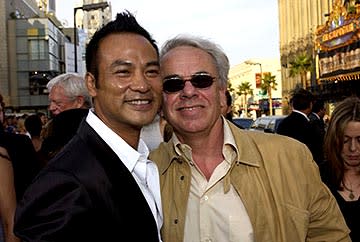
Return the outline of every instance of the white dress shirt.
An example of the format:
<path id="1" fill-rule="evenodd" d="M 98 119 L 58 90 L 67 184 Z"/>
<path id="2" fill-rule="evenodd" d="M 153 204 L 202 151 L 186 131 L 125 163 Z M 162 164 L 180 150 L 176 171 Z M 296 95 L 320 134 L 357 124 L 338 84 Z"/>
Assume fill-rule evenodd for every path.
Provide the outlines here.
<path id="1" fill-rule="evenodd" d="M 192 159 L 191 147 L 185 144 L 181 144 L 176 136 L 173 136 L 173 140 L 176 145 L 176 153 L 184 155 L 191 168 L 191 181 L 189 197 L 187 207 L 184 234 L 184 242 L 203 242 L 207 241 L 212 242 L 219 241 L 240 242 L 254 242 L 253 228 L 248 214 L 239 194 L 231 184 L 229 192 L 224 193 L 224 179 L 226 175 L 230 170 L 231 164 L 236 160 L 238 151 L 235 141 L 228 124 L 224 121 L 224 137 L 223 154 L 225 159 L 216 168 L 208 181 Z"/>

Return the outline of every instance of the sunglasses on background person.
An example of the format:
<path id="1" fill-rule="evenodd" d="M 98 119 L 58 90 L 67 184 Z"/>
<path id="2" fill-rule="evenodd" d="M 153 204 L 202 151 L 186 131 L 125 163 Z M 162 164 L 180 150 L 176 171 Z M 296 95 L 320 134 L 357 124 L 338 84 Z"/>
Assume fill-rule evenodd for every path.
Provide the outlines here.
<path id="1" fill-rule="evenodd" d="M 177 75 L 167 76 L 169 77 L 164 78 L 163 83 L 163 91 L 167 93 L 175 93 L 180 91 L 183 90 L 187 81 L 190 81 L 192 85 L 196 88 L 202 89 L 210 87 L 213 84 L 215 77 L 213 77 L 207 73 L 198 73 L 191 75 L 190 78 L 186 79 Z"/>

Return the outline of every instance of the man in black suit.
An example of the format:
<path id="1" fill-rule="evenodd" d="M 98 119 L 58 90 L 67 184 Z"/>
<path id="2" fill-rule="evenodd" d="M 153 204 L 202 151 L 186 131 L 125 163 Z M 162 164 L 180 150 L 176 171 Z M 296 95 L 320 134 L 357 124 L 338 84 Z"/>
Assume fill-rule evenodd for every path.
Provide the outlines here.
<path id="1" fill-rule="evenodd" d="M 94 108 L 90 110 L 85 120 L 82 121 L 76 134 L 60 153 L 55 156 L 40 173 L 27 190 L 17 209 L 15 219 L 15 234 L 25 241 L 77 241 L 148 241 L 152 242 L 161 241 L 159 231 L 162 224 L 162 213 L 157 166 L 147 159 L 148 150 L 144 142 L 139 137 L 142 126 L 151 122 L 159 108 L 161 103 L 162 83 L 159 72 L 158 48 L 155 42 L 147 31 L 141 27 L 131 13 L 125 12 L 117 15 L 116 19 L 95 33 L 86 50 L 86 62 L 87 72 L 85 77 L 88 90 L 93 100 Z"/>
<path id="2" fill-rule="evenodd" d="M 324 162 L 324 154 L 323 147 L 325 132 L 325 123 L 323 119 L 326 113 L 326 109 L 324 101 L 320 99 L 316 99 L 313 104 L 312 111 L 309 115 L 310 123 L 314 132 L 314 151 L 315 149 L 314 159 L 320 164 Z"/>
<path id="3" fill-rule="evenodd" d="M 310 123 L 308 116 L 311 112 L 314 99 L 312 93 L 304 89 L 300 88 L 293 91 L 293 94 L 290 103 L 293 109 L 291 113 L 279 124 L 277 131 L 278 134 L 288 136 L 293 138 L 305 144 L 309 148 L 313 155 L 315 160 L 318 159 L 315 157 L 316 151 L 314 141 L 314 134 L 313 129 Z"/>

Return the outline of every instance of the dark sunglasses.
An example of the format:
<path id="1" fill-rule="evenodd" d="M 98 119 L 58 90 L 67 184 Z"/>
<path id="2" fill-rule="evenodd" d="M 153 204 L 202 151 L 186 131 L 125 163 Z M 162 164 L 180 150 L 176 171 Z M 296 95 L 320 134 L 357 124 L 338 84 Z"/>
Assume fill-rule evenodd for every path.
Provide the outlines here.
<path id="1" fill-rule="evenodd" d="M 189 79 L 185 79 L 181 77 L 176 75 L 167 77 L 163 80 L 163 91 L 167 93 L 174 93 L 183 90 L 187 81 L 190 81 L 192 85 L 196 88 L 198 88 L 202 89 L 210 87 L 213 83 L 215 78 L 210 75 L 206 73 L 199 73 L 192 75 Z"/>

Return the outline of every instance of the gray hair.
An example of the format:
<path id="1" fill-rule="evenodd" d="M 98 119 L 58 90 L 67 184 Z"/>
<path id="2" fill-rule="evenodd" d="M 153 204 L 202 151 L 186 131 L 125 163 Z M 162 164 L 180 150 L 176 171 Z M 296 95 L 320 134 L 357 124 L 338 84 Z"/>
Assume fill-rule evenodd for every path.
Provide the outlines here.
<path id="1" fill-rule="evenodd" d="M 64 93 L 67 97 L 71 99 L 75 99 L 78 96 L 83 96 L 84 98 L 84 106 L 88 108 L 92 106 L 92 100 L 87 88 L 85 84 L 85 79 L 81 76 L 75 73 L 65 73 L 57 76 L 50 80 L 47 84 L 47 88 L 50 94 L 52 88 L 55 86 L 59 86 L 63 87 L 64 91 Z"/>
<path id="2" fill-rule="evenodd" d="M 228 75 L 230 66 L 228 58 L 220 46 L 213 42 L 207 39 L 200 37 L 196 36 L 184 35 L 179 35 L 175 37 L 166 41 L 163 45 L 160 54 L 160 61 L 164 55 L 171 50 L 177 47 L 184 46 L 188 46 L 200 49 L 204 51 L 210 55 L 213 59 L 218 73 L 221 88 L 227 88 Z"/>

